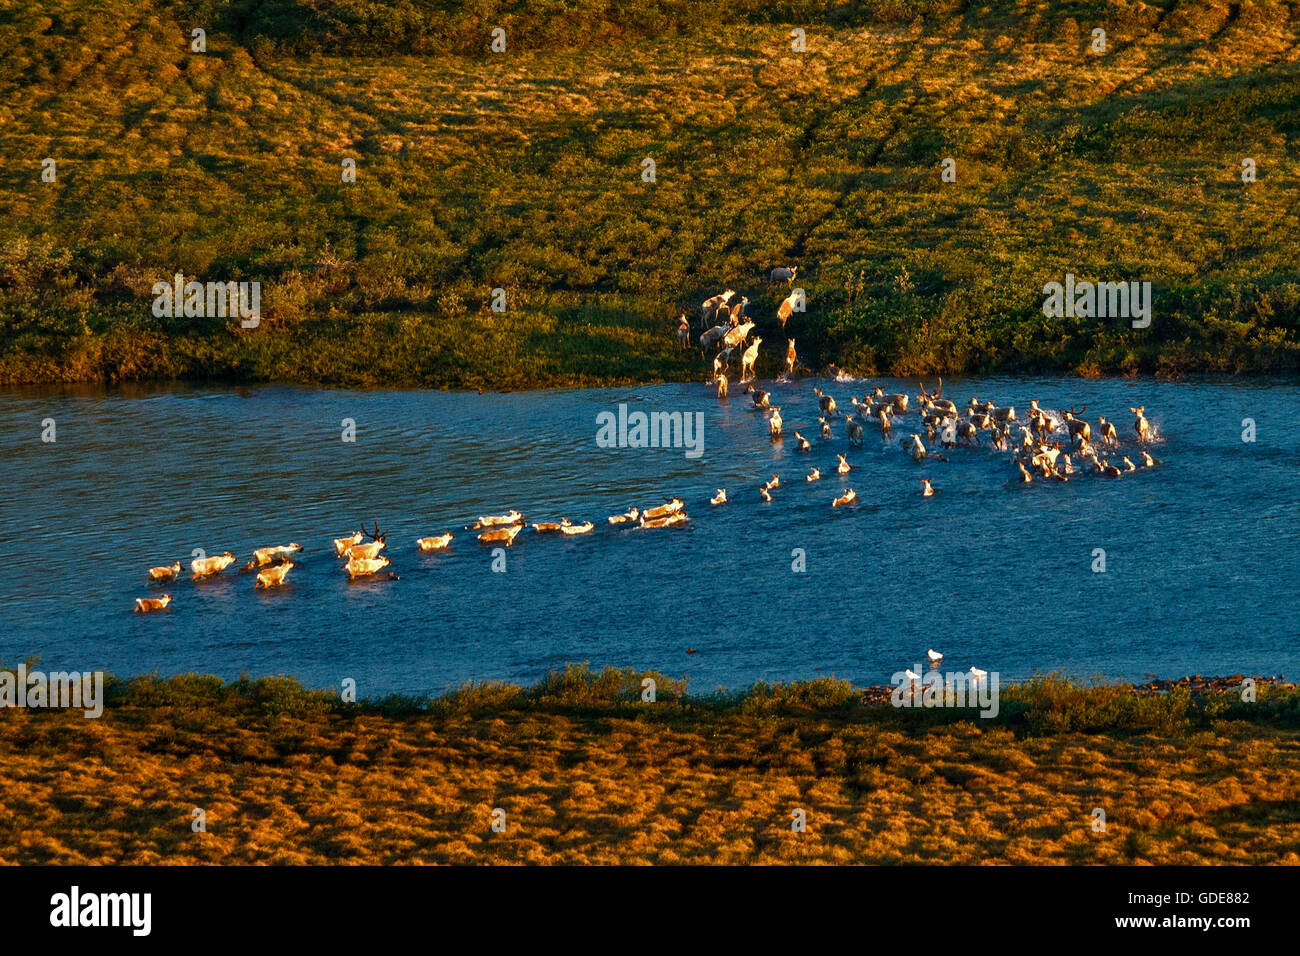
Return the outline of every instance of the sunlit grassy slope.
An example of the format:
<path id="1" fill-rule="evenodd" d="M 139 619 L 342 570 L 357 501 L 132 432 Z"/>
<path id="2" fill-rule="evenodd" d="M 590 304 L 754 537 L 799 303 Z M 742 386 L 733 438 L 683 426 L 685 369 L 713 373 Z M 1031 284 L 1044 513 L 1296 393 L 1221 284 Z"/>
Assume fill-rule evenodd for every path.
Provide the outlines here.
<path id="1" fill-rule="evenodd" d="M 805 362 L 883 374 L 1050 368 L 1084 371 L 1266 370 L 1300 365 L 1300 2 L 1071 2 L 658 2 L 445 3 L 429 0 L 54 1 L 0 6 L 0 382 L 191 377 L 499 388 L 693 378 L 704 366 L 673 349 L 676 314 L 727 286 L 749 294 L 768 348 L 759 369 L 772 371 L 785 348 L 765 274 L 776 264 L 799 264 L 810 310 L 790 323 Z M 179 271 L 199 280 L 257 279 L 264 284 L 262 327 L 245 331 L 225 319 L 155 319 L 150 286 Z M 1146 331 L 1118 319 L 1044 318 L 1042 285 L 1069 272 L 1092 280 L 1149 279 L 1156 287 L 1155 319 Z M 192 28 L 207 29 L 207 53 L 190 52 Z M 492 288 L 507 290 L 507 312 L 489 311 Z M 491 54 L 489 32 L 506 29 L 507 51 Z M 956 160 L 957 183 L 939 181 L 944 157 Z M 1107 30 L 1107 53 L 1090 52 L 1094 28 Z M 807 53 L 790 50 L 793 27 L 806 29 Z M 41 182 L 43 158 L 57 160 L 57 182 Z M 357 160 L 357 182 L 341 182 L 343 159 Z M 1258 182 L 1241 183 L 1245 157 L 1257 162 Z M 641 181 L 644 157 L 657 164 L 655 183 Z"/>
<path id="2" fill-rule="evenodd" d="M 681 697 L 681 684 L 658 674 L 658 701 L 641 703 L 641 674 L 573 668 L 530 688 L 484 685 L 447 694 L 423 708 L 404 700 L 341 705 L 336 692 L 310 692 L 283 678 L 233 683 L 193 676 L 117 685 L 103 718 L 88 721 L 78 712 L 0 710 L 0 863 L 812 863 L 1300 863 L 1300 698 L 1294 688 L 1262 688 L 1257 703 L 1243 703 L 1237 694 L 1134 696 L 1123 688 L 1086 688 L 1047 678 L 1002 690 L 998 717 L 861 703 L 847 683 L 831 680 L 753 688 L 733 697 Z M 195 807 L 205 810 L 207 832 L 190 829 Z M 505 810 L 506 831 L 492 832 L 491 813 Z M 793 810 L 805 810 L 806 832 L 792 830 Z M 1105 810 L 1105 832 L 1093 828 L 1097 808 Z"/>

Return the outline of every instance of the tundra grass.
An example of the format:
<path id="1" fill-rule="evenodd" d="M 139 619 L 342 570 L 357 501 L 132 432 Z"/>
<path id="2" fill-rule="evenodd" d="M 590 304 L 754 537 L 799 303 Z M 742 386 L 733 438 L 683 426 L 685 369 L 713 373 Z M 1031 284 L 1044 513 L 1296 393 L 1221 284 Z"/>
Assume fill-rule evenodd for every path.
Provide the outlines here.
<path id="1" fill-rule="evenodd" d="M 758 373 L 775 372 L 793 335 L 805 366 L 897 375 L 1014 370 L 1091 374 L 1274 371 L 1300 367 L 1300 2 L 1026 0 L 832 3 L 670 0 L 636 8 L 590 0 L 464 4 L 424 0 L 56 1 L 0 7 L 0 196 L 0 383 L 198 379 L 499 389 L 688 380 L 705 374 L 699 354 L 675 350 L 676 317 L 727 286 L 750 296 L 764 343 Z M 1092 281 L 1151 280 L 1155 297 L 1152 327 L 1134 330 L 1126 319 L 1045 318 L 1042 286 L 1069 273 Z M 179 273 L 196 280 L 262 282 L 262 325 L 250 330 L 227 318 L 154 318 L 152 286 Z M 773 316 L 785 291 L 765 284 L 771 266 L 798 264 L 809 307 L 782 331 Z M 489 52 L 491 29 L 506 29 L 506 52 Z M 207 52 L 191 51 L 193 28 L 207 29 Z M 941 182 L 941 162 L 956 160 L 956 183 Z M 793 28 L 806 30 L 807 52 L 791 50 Z M 1106 53 L 1092 52 L 1094 28 L 1107 30 Z M 44 158 L 56 160 L 57 180 L 41 181 Z M 342 182 L 343 160 L 357 161 L 356 182 Z M 1241 182 L 1245 158 L 1256 162 L 1257 182 Z M 490 310 L 496 288 L 505 290 L 506 312 Z M 655 182 L 641 179 L 645 157 L 656 162 Z"/>
<path id="2" fill-rule="evenodd" d="M 1003 689 L 999 715 L 991 720 L 956 711 L 896 710 L 832 678 L 696 696 L 665 675 L 571 667 L 531 687 L 479 683 L 427 700 L 395 697 L 349 705 L 283 677 L 229 682 L 193 675 L 110 682 L 108 706 L 99 720 L 64 711 L 0 710 L 0 863 L 918 863 L 1175 864 L 1300 863 L 1300 692 L 1293 686 L 1261 686 L 1254 704 L 1235 694 L 1136 694 L 1131 687 L 1074 684 L 1050 676 Z M 641 680 L 657 679 L 658 701 L 641 702 Z M 193 808 L 205 810 L 206 833 L 191 830 Z M 794 809 L 806 811 L 806 833 L 791 830 Z M 506 830 L 491 831 L 492 811 L 505 810 Z M 1106 832 L 1093 831 L 1095 807 L 1106 811 Z"/>

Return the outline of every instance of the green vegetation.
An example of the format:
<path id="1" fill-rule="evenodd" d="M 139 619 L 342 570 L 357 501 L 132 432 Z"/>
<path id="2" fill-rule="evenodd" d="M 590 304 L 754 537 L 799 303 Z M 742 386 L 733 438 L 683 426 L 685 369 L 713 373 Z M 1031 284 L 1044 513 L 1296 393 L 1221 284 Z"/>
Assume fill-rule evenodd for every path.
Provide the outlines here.
<path id="1" fill-rule="evenodd" d="M 776 369 L 791 334 L 805 365 L 904 375 L 1002 370 L 1149 373 L 1269 371 L 1300 368 L 1300 85 L 1298 0 L 1233 3 L 1125 0 L 790 2 L 667 0 L 631 6 L 598 0 L 451 3 L 444 0 L 99 0 L 0 10 L 0 184 L 8 214 L 0 224 L 0 383 L 182 379 L 495 388 L 688 380 L 704 375 L 700 354 L 675 349 L 676 315 L 727 286 L 749 295 L 764 343 L 760 375 Z M 1083 280 L 1152 280 L 1156 312 L 1150 329 L 1133 330 L 1124 319 L 1044 318 L 1042 286 L 1071 272 Z M 234 319 L 154 318 L 152 286 L 178 272 L 201 281 L 260 280 L 263 323 L 245 331 Z M 779 330 L 768 270 L 797 263 L 810 310 Z M 190 52 L 192 28 L 207 30 L 207 53 Z M 1090 52 L 1093 28 L 1107 29 L 1107 53 Z M 790 30 L 807 30 L 807 53 L 791 52 Z M 506 29 L 506 53 L 488 51 L 493 28 Z M 956 159 L 957 183 L 939 181 L 943 158 Z M 490 290 L 506 289 L 507 312 L 490 311 Z M 1244 157 L 1257 161 L 1258 182 L 1241 183 Z M 57 182 L 41 181 L 43 158 L 57 160 Z M 656 183 L 641 181 L 642 158 L 655 158 Z M 343 159 L 357 160 L 356 183 L 341 182 Z"/>
<path id="2" fill-rule="evenodd" d="M 829 677 L 774 685 L 763 680 L 742 690 L 689 694 L 686 681 L 657 672 L 607 667 L 595 672 L 586 663 L 551 672 L 530 688 L 496 681 L 473 682 L 428 699 L 404 694 L 344 703 L 338 691 L 307 689 L 294 677 L 276 676 L 225 681 L 210 675 L 187 674 L 166 678 L 153 674 L 124 679 L 109 675 L 105 680 L 105 708 L 137 713 L 161 710 L 176 713 L 209 708 L 259 717 L 386 714 L 404 717 L 428 713 L 438 718 L 508 713 L 624 713 L 652 719 L 695 719 L 705 714 L 784 715 L 832 714 L 861 720 L 919 726 L 971 721 L 975 712 L 958 708 L 894 708 L 884 688 L 856 689 L 847 681 Z M 1243 702 L 1237 689 L 1192 694 L 1181 688 L 1159 693 L 1111 682 L 1079 683 L 1054 674 L 1000 686 L 1000 710 L 994 718 L 978 717 L 979 724 L 1005 726 L 1023 735 L 1035 736 L 1069 732 L 1100 733 L 1160 732 L 1172 736 L 1211 729 L 1221 720 L 1234 720 L 1300 729 L 1300 688 L 1290 684 L 1260 684 L 1257 701 Z M 654 681 L 657 697 L 652 708 L 642 698 L 646 679 Z M 27 671 L 40 670 L 39 657 L 27 660 Z"/>
<path id="3" fill-rule="evenodd" d="M 0 710 L 0 863 L 303 863 L 346 862 L 721 863 L 778 862 L 981 863 L 1300 863 L 1295 838 L 1300 791 L 1300 688 L 1262 684 L 1255 704 L 1232 693 L 1138 693 L 1131 687 L 1085 686 L 1050 677 L 1002 688 L 1000 715 L 988 720 L 968 711 L 899 709 L 833 678 L 696 696 L 663 674 L 572 666 L 532 686 L 473 684 L 430 700 L 395 697 L 349 704 L 286 678 L 141 677 L 110 681 L 107 707 L 99 720 L 62 710 Z M 791 832 L 791 808 L 806 810 L 807 833 Z M 657 681 L 657 702 L 640 701 L 645 677 Z M 490 831 L 493 809 L 507 812 L 506 833 Z M 1106 808 L 1106 832 L 1092 830 L 1094 806 Z M 190 829 L 195 807 L 206 813 L 207 832 Z"/>

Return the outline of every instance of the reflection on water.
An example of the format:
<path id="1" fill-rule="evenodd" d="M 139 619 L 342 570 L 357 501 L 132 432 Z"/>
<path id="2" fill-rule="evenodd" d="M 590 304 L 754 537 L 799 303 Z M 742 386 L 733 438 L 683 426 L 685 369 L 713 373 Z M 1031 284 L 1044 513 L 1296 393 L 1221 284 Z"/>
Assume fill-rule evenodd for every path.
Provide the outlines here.
<path id="1" fill-rule="evenodd" d="M 581 660 L 690 675 L 693 689 L 832 674 L 861 683 L 881 682 L 934 646 L 946 652 L 945 667 L 998 669 L 1006 680 L 1056 668 L 1081 677 L 1296 672 L 1300 657 L 1288 597 L 1293 590 L 1300 495 L 1293 420 L 1300 389 L 1294 382 L 1203 383 L 990 379 L 946 382 L 946 395 L 963 404 L 972 394 L 1023 409 L 1032 397 L 1048 408 L 1083 405 L 1114 420 L 1133 455 L 1129 406 L 1144 405 L 1161 439 L 1152 449 L 1161 467 L 1121 478 L 1019 485 L 1007 456 L 985 448 L 953 450 L 950 461 L 915 464 L 868 423 L 864 448 L 848 448 L 841 420 L 830 443 L 817 440 L 815 383 L 827 388 L 844 409 L 864 385 L 811 380 L 766 386 L 781 407 L 787 439 L 776 446 L 739 387 L 722 404 L 702 385 L 488 395 L 436 392 L 344 392 L 289 388 L 42 389 L 0 393 L 0 444 L 6 479 L 0 501 L 1 660 L 9 664 L 38 653 L 49 668 L 296 675 L 318 687 L 355 677 L 361 694 L 436 692 L 469 679 L 534 680 L 550 668 Z M 147 567 L 229 549 L 246 561 L 252 548 L 291 541 L 306 547 L 286 589 L 255 593 L 251 574 L 169 585 L 172 609 L 150 617 L 131 614 L 134 598 L 162 591 L 144 580 Z M 597 415 L 628 410 L 704 413 L 704 451 L 599 447 Z M 594 534 L 578 537 L 520 535 L 501 574 L 464 526 L 477 516 L 515 507 L 534 520 L 597 520 Z M 329 541 L 376 519 L 387 532 L 398 580 L 346 583 Z M 612 529 L 604 517 L 677 494 L 695 519 L 687 530 Z M 449 552 L 420 556 L 413 539 L 448 530 L 458 535 Z M 858 490 L 859 506 L 832 511 L 829 500 L 846 484 Z M 775 473 L 783 480 L 771 504 L 761 503 L 757 485 Z M 846 453 L 855 470 L 844 480 L 834 474 L 835 452 Z M 57 422 L 57 443 L 39 441 L 44 418 Z M 1096 547 L 1107 551 L 1106 573 L 1089 570 Z M 1257 422 L 1257 442 L 1240 441 L 1245 417 Z M 939 495 L 921 498 L 919 476 L 932 477 Z M 341 442 L 344 418 L 356 422 L 356 443 Z M 708 497 L 725 487 L 733 503 L 710 508 Z M 795 450 L 796 427 L 814 442 L 810 453 Z M 790 570 L 796 547 L 806 551 L 806 573 Z M 915 383 L 885 381 L 884 389 L 916 392 Z M 802 481 L 813 464 L 826 476 L 819 484 Z M 896 424 L 896 439 L 915 427 L 911 416 Z"/>

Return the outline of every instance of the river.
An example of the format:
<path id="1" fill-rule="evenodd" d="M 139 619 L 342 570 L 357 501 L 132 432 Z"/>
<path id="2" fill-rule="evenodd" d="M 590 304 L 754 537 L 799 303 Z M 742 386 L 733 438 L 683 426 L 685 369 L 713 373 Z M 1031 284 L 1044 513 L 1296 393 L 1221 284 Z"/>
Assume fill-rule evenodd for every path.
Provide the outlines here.
<path id="1" fill-rule="evenodd" d="M 739 386 L 721 402 L 702 384 L 495 394 L 179 386 L 29 389 L 0 392 L 0 447 L 5 475 L 0 531 L 0 661 L 10 666 L 38 654 L 45 669 L 296 676 L 312 687 L 356 679 L 360 696 L 437 693 L 473 679 L 530 682 L 570 661 L 654 669 L 689 678 L 692 691 L 831 675 L 871 685 L 941 649 L 949 670 L 978 666 L 1012 680 L 1043 672 L 1138 680 L 1149 674 L 1298 674 L 1300 655 L 1294 609 L 1300 500 L 1295 423 L 1300 387 L 1293 379 L 1216 382 L 992 378 L 946 381 L 944 394 L 963 405 L 972 394 L 1023 410 L 1032 397 L 1048 408 L 1088 406 L 1084 418 L 1111 417 L 1124 443 L 1110 458 L 1137 457 L 1130 406 L 1146 405 L 1157 466 L 1113 479 L 1081 474 L 1069 482 L 1020 483 L 1007 454 L 980 447 L 951 449 L 948 462 L 914 463 L 896 439 L 917 427 L 914 414 L 900 420 L 888 445 L 869 422 L 863 447 L 849 447 L 841 419 L 828 443 L 817 437 L 815 384 L 827 388 L 844 409 L 865 384 L 812 379 L 766 384 L 785 421 L 786 440 L 776 444 Z M 292 542 L 305 546 L 285 588 L 262 593 L 234 567 L 209 581 L 151 585 L 148 567 L 230 549 L 246 562 L 251 548 Z M 627 411 L 701 413 L 701 449 L 600 447 L 597 416 Z M 477 516 L 511 508 L 537 520 L 594 520 L 593 534 L 569 538 L 522 533 L 494 572 L 492 552 L 463 529 Z M 347 582 L 329 543 L 366 521 L 385 530 L 396 579 Z M 685 528 L 629 530 L 609 526 L 605 516 L 675 496 L 683 498 L 693 521 Z M 457 536 L 447 552 L 418 555 L 414 538 L 448 531 Z M 174 603 L 159 614 L 132 614 L 134 599 L 166 591 Z M 831 509 L 830 500 L 847 484 L 861 496 L 857 507 Z M 782 483 L 764 504 L 757 486 L 775 473 Z M 881 381 L 886 390 L 916 393 L 916 382 Z M 810 453 L 795 450 L 796 427 L 814 442 Z M 845 453 L 853 472 L 835 476 L 836 453 Z M 707 500 L 721 486 L 733 501 L 715 508 Z M 932 477 L 937 495 L 921 497 L 919 476 Z M 346 418 L 355 422 L 355 442 L 342 441 Z M 803 480 L 814 464 L 826 474 L 820 483 Z M 1242 441 L 1246 418 L 1255 422 L 1255 441 Z"/>

